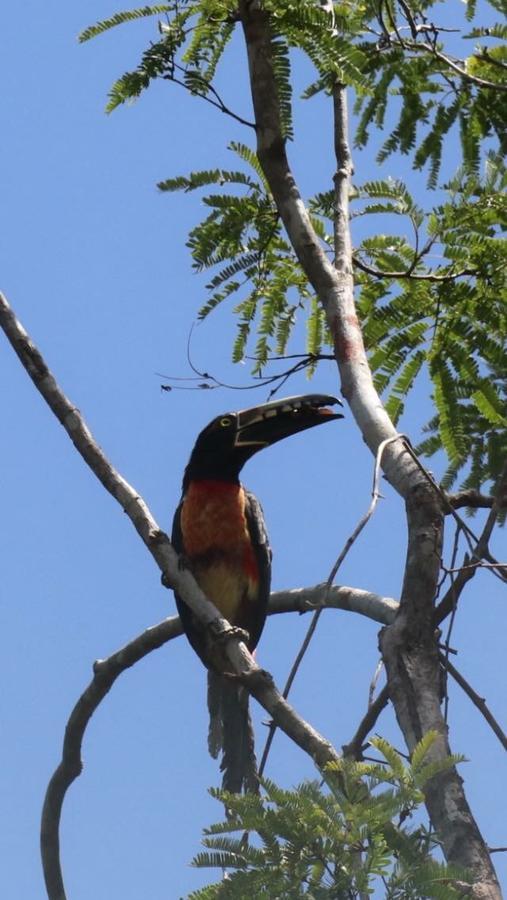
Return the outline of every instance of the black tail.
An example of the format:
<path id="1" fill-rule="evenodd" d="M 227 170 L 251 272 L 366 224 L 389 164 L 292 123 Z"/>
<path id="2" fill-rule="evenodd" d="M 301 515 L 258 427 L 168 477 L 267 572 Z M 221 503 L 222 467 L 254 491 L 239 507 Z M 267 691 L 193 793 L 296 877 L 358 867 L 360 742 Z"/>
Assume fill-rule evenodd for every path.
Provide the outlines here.
<path id="1" fill-rule="evenodd" d="M 208 671 L 208 706 L 210 717 L 208 740 L 208 746 L 211 756 L 216 759 L 222 750 L 221 770 L 224 774 L 222 785 L 223 789 L 234 793 L 249 792 L 257 793 L 259 788 L 254 743 L 254 735 L 249 710 L 249 696 L 246 689 L 232 679 Z"/>

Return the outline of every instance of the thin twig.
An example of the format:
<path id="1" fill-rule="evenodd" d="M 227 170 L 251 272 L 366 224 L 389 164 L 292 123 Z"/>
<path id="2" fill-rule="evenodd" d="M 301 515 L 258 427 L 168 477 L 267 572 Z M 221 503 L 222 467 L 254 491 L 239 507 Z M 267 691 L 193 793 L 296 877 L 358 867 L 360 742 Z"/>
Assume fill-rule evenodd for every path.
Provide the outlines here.
<path id="1" fill-rule="evenodd" d="M 487 569 L 498 569 L 503 570 L 507 567 L 507 563 L 490 563 L 483 560 L 478 560 L 472 563 L 453 568 L 447 568 L 442 566 L 444 573 L 451 574 L 470 569 L 484 568 Z"/>
<path id="2" fill-rule="evenodd" d="M 416 273 L 410 269 L 402 271 L 387 271 L 379 270 L 365 263 L 355 253 L 354 258 L 354 264 L 358 269 L 379 279 L 406 279 L 424 281 L 435 283 L 444 283 L 452 281 L 465 276 L 473 276 L 479 274 L 479 269 L 464 269 L 458 272 L 439 275 L 434 273 Z"/>
<path id="3" fill-rule="evenodd" d="M 452 597 L 452 610 L 445 640 L 444 654 L 447 662 L 449 658 L 451 637 L 456 615 L 457 607 L 457 600 L 455 588 L 454 568 L 450 573 L 451 584 L 450 589 Z M 454 567 L 458 551 L 459 545 L 460 529 L 456 526 L 455 531 L 451 561 L 451 566 Z M 446 681 L 445 687 L 444 710 L 444 720 L 447 725 L 448 720 L 449 698 Z"/>
<path id="4" fill-rule="evenodd" d="M 368 708 L 372 705 L 374 701 L 375 693 L 378 681 L 383 670 L 384 666 L 382 659 L 380 659 L 376 666 L 375 671 L 370 684 L 368 694 Z"/>
<path id="5" fill-rule="evenodd" d="M 504 493 L 507 482 L 507 462 L 499 480 L 495 495 L 495 501 L 480 539 L 449 502 L 448 496 L 431 474 L 420 461 L 407 438 L 406 443 L 406 449 L 417 466 L 442 500 L 444 507 L 459 525 L 469 546 L 472 557 L 483 557 L 489 562 L 496 565 L 488 570 L 502 581 L 507 581 L 507 571 L 490 552 L 488 548 L 489 539 L 498 516 L 499 504 L 504 505 L 505 501 Z M 472 542 L 472 538 L 475 542 L 475 547 Z"/>
<path id="6" fill-rule="evenodd" d="M 475 75 L 459 66 L 457 62 L 431 45 L 423 42 L 416 42 L 408 41 L 403 45 L 407 48 L 415 52 L 422 51 L 431 55 L 445 64 L 465 80 L 481 87 L 503 92 L 507 91 L 507 84 L 492 82 Z"/>
<path id="7" fill-rule="evenodd" d="M 203 89 L 201 92 L 194 89 L 186 82 L 179 79 L 174 76 L 173 72 L 169 72 L 161 78 L 184 88 L 189 93 L 204 100 L 216 108 L 223 113 L 242 124 L 255 130 L 255 124 L 235 113 L 226 105 L 214 87 L 203 77 L 196 73 L 192 72 L 192 76 L 198 81 L 202 83 Z M 173 61 L 172 66 L 173 70 L 177 69 L 185 74 L 188 71 L 182 66 Z M 212 93 L 213 97 L 208 96 L 208 92 Z"/>
<path id="8" fill-rule="evenodd" d="M 484 698 L 480 697 L 468 682 L 441 652 L 439 656 L 443 665 L 449 673 L 469 697 L 473 703 L 479 710 L 506 751 L 507 749 L 507 735 L 502 729 L 497 721 L 492 714 L 487 705 Z"/>
<path id="9" fill-rule="evenodd" d="M 471 547 L 471 556 L 465 555 L 464 563 L 451 587 L 435 610 L 434 619 L 435 625 L 439 625 L 455 607 L 458 599 L 466 583 L 473 578 L 477 570 L 477 566 L 470 566 L 470 560 L 480 560 L 484 558 L 496 566 L 489 571 L 497 572 L 502 580 L 506 580 L 507 568 L 498 568 L 498 561 L 491 557 L 488 547 L 490 538 L 497 520 L 499 509 L 504 506 L 507 481 L 507 462 L 497 483 L 494 495 L 494 501 L 480 537 L 476 539 L 476 545 Z M 462 521 L 459 516 L 458 522 Z"/>
<path id="10" fill-rule="evenodd" d="M 385 448 L 394 441 L 405 438 L 405 435 L 398 434 L 383 441 L 379 446 L 376 457 L 374 469 L 372 493 L 372 499 L 368 509 L 346 542 L 331 570 L 326 583 L 325 600 L 331 587 L 339 568 L 356 540 L 372 516 L 381 495 L 378 488 L 380 477 L 380 471 L 382 458 Z M 320 606 L 314 613 L 312 619 L 288 676 L 283 693 L 284 698 L 287 698 L 297 673 L 315 632 L 321 614 L 325 605 L 324 600 L 324 606 Z M 263 774 L 276 730 L 276 724 L 271 722 L 259 768 L 259 777 Z"/>
<path id="11" fill-rule="evenodd" d="M 367 736 L 374 726 L 383 710 L 387 705 L 389 701 L 389 690 L 386 684 L 376 698 L 369 706 L 367 711 L 360 723 L 355 734 L 350 742 L 342 747 L 343 755 L 358 760 L 362 759 L 362 752 L 365 740 Z"/>

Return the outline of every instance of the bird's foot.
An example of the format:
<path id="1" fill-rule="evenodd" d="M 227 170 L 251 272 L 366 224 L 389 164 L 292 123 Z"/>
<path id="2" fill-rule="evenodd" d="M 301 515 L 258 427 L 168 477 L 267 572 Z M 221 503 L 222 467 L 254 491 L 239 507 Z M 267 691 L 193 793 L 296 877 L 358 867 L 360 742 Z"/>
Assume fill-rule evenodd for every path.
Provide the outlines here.
<path id="1" fill-rule="evenodd" d="M 230 624 L 221 619 L 210 622 L 209 627 L 213 634 L 215 640 L 224 643 L 231 639 L 238 639 L 246 643 L 249 641 L 249 633 L 245 630 L 239 627 Z"/>

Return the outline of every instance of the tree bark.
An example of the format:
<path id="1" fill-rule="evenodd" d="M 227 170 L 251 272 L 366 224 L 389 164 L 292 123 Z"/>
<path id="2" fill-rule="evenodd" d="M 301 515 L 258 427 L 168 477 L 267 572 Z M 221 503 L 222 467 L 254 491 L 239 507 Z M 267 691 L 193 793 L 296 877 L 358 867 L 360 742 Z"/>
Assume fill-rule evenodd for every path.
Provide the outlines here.
<path id="1" fill-rule="evenodd" d="M 364 347 L 353 295 L 352 255 L 348 216 L 348 194 L 352 167 L 348 145 L 345 89 L 337 83 L 333 100 L 335 147 L 337 170 L 335 177 L 335 267 L 330 263 L 315 233 L 289 165 L 281 124 L 280 109 L 271 48 L 271 28 L 269 14 L 258 0 L 241 0 L 239 9 L 247 49 L 252 99 L 256 124 L 258 157 L 298 260 L 324 308 L 333 339 L 342 390 L 365 442 L 375 456 L 382 442 L 397 435 L 375 389 Z M 441 736 L 430 751 L 435 761 L 448 758 L 447 730 L 440 708 L 441 692 L 437 640 L 433 623 L 434 600 L 439 576 L 445 505 L 443 497 L 404 441 L 391 441 L 382 459 L 386 477 L 406 501 L 408 548 L 400 609 L 393 623 L 382 630 L 380 642 L 388 677 L 388 688 L 409 752 L 428 730 L 433 729 Z M 454 768 L 429 781 L 425 798 L 429 815 L 440 838 L 448 861 L 469 868 L 474 880 L 473 897 L 499 900 L 500 890 L 486 845 L 467 805 L 462 780 Z"/>

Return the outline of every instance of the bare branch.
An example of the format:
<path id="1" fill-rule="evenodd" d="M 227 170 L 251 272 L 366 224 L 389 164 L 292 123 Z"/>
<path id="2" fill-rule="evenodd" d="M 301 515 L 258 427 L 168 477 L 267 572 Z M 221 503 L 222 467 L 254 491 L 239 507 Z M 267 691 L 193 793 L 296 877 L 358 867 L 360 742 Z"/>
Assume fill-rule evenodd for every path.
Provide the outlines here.
<path id="1" fill-rule="evenodd" d="M 453 494 L 447 494 L 447 498 L 450 504 L 455 509 L 464 508 L 491 508 L 496 498 L 492 495 L 485 495 L 473 489 L 463 490 Z M 505 499 L 502 506 L 507 505 L 507 497 Z"/>
<path id="2" fill-rule="evenodd" d="M 203 623 L 210 628 L 222 634 L 230 632 L 229 622 L 222 618 L 200 589 L 189 571 L 179 567 L 178 558 L 166 534 L 161 530 L 141 496 L 119 473 L 111 464 L 93 437 L 80 412 L 62 392 L 40 353 L 11 309 L 5 297 L 0 292 L 0 325 L 34 384 L 66 431 L 78 452 L 94 474 L 106 489 L 122 507 L 162 572 L 163 584 L 177 590 Z"/>
<path id="3" fill-rule="evenodd" d="M 474 690 L 466 679 L 461 674 L 450 662 L 444 654 L 439 654 L 442 664 L 456 682 L 464 691 L 481 713 L 488 723 L 505 750 L 507 750 L 507 736 L 489 709 L 484 698 L 480 697 Z"/>
<path id="4" fill-rule="evenodd" d="M 347 744 L 343 745 L 342 749 L 344 756 L 351 757 L 357 760 L 362 759 L 365 739 L 376 723 L 382 711 L 387 705 L 389 701 L 389 687 L 385 685 L 371 705 L 369 705 L 367 712 L 361 721 L 356 732 L 351 741 Z"/>
<path id="5" fill-rule="evenodd" d="M 255 129 L 255 124 L 245 119 L 233 111 L 226 105 L 217 91 L 205 78 L 200 76 L 198 72 L 191 72 L 195 81 L 202 84 L 202 90 L 197 90 L 191 87 L 188 82 L 177 78 L 173 73 L 176 69 L 184 74 L 188 71 L 182 66 L 172 61 L 172 68 L 173 71 L 163 76 L 164 79 L 182 87 L 190 94 L 204 100 L 216 108 L 221 112 L 245 126 Z M 212 96 L 207 96 L 210 92 Z"/>
<path id="6" fill-rule="evenodd" d="M 507 579 L 507 567 L 499 565 L 489 552 L 489 541 L 498 516 L 499 509 L 503 507 L 506 501 L 507 487 L 507 463 L 506 463 L 496 486 L 494 494 L 494 501 L 481 534 L 477 540 L 476 545 L 472 549 L 471 556 L 466 555 L 461 568 L 446 594 L 435 610 L 434 617 L 434 625 L 439 625 L 456 607 L 459 598 L 464 587 L 474 576 L 477 570 L 477 566 L 469 563 L 480 562 L 483 558 L 493 563 L 495 567 L 492 571 L 497 571 L 501 578 Z"/>
<path id="7" fill-rule="evenodd" d="M 356 588 L 341 586 L 333 586 L 329 587 L 325 582 L 314 587 L 293 589 L 271 593 L 268 614 L 292 612 L 306 613 L 321 607 L 338 609 L 357 613 L 382 624 L 390 624 L 393 620 L 399 605 L 398 601 Z"/>
<path id="8" fill-rule="evenodd" d="M 49 782 L 43 807 L 41 826 L 41 852 L 44 874 L 49 900 L 62 900 L 66 898 L 61 867 L 60 854 L 59 828 L 63 803 L 67 790 L 82 771 L 81 750 L 86 727 L 92 716 L 119 676 L 141 659 L 170 640 L 182 634 L 179 617 L 172 617 L 148 629 L 124 647 L 106 659 L 97 661 L 94 665 L 94 677 L 74 707 L 66 727 L 61 762 Z M 302 749 L 310 755 L 319 768 L 338 758 L 338 754 L 331 745 L 297 714 L 279 693 L 269 673 L 261 669 L 254 663 L 250 664 L 251 658 L 247 650 L 235 664 L 236 669 L 243 669 L 238 676 L 250 692 L 269 713 L 280 728 Z"/>
<path id="9" fill-rule="evenodd" d="M 479 270 L 475 269 L 464 269 L 458 272 L 442 274 L 431 273 L 416 273 L 410 268 L 404 271 L 387 271 L 379 270 L 365 263 L 356 255 L 354 255 L 354 265 L 362 271 L 375 277 L 381 279 L 403 279 L 427 281 L 434 283 L 453 281 L 464 276 L 473 276 L 479 274 Z"/>
<path id="10" fill-rule="evenodd" d="M 41 852 L 45 881 L 49 900 L 66 900 L 60 860 L 59 826 L 64 798 L 69 787 L 82 772 L 81 750 L 84 734 L 91 717 L 120 674 L 151 652 L 182 632 L 179 617 L 174 617 L 148 629 L 141 635 L 105 660 L 97 661 L 94 666 L 94 677 L 74 707 L 66 727 L 61 762 L 49 782 L 43 807 L 41 825 Z"/>
<path id="11" fill-rule="evenodd" d="M 209 632 L 211 638 L 222 644 L 227 663 L 280 727 L 303 749 L 309 753 L 319 767 L 339 757 L 332 745 L 300 718 L 277 690 L 271 677 L 256 664 L 237 632 L 206 598 L 189 571 L 179 567 L 178 558 L 167 537 L 160 529 L 144 501 L 112 466 L 94 440 L 81 415 L 59 388 L 39 352 L 11 310 L 4 296 L 0 293 L 0 324 L 33 382 L 68 433 L 77 450 L 106 489 L 121 505 L 162 571 L 163 584 L 175 588 Z M 67 787 L 80 772 L 79 748 L 84 728 L 94 708 L 94 695 L 98 691 L 98 703 L 110 687 L 111 667 L 115 678 L 119 673 L 117 653 L 110 662 L 96 664 L 95 678 L 71 714 L 72 723 L 67 728 L 65 750 L 67 757 L 52 778 L 44 807 L 41 843 L 43 851 L 49 857 L 44 860 L 44 869 L 49 878 L 50 900 L 64 900 L 65 896 L 58 855 L 59 851 L 58 828 L 62 802 Z M 101 679 L 101 672 L 105 673 L 105 684 Z M 119 655 L 129 652 L 126 647 Z"/>
<path id="12" fill-rule="evenodd" d="M 86 728 L 92 716 L 119 676 L 143 658 L 169 641 L 183 634 L 179 616 L 166 619 L 149 628 L 107 659 L 95 663 L 93 679 L 77 703 L 68 721 L 63 745 L 62 760 L 49 783 L 43 809 L 41 827 L 41 851 L 48 894 L 51 900 L 61 900 L 65 897 L 59 852 L 59 826 L 63 804 L 67 790 L 82 771 L 81 750 Z M 270 597 L 269 615 L 292 612 L 302 613 L 314 608 L 315 603 L 324 603 L 330 608 L 357 612 L 382 623 L 392 620 L 397 607 L 397 601 L 354 588 L 344 587 L 333 587 L 328 591 L 327 584 L 313 587 L 275 592 Z M 283 722 L 291 718 L 284 707 L 280 712 Z M 304 737 L 304 729 L 300 729 Z"/>

